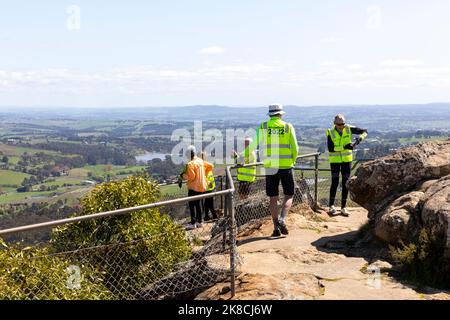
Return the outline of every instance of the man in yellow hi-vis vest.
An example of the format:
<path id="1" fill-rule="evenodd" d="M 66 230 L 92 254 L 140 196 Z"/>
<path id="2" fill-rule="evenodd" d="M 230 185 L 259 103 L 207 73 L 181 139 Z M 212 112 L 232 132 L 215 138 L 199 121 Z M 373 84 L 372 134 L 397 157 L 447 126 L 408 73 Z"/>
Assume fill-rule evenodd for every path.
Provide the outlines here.
<path id="1" fill-rule="evenodd" d="M 354 147 L 367 137 L 367 129 L 362 129 L 345 124 L 345 118 L 341 113 L 335 117 L 334 126 L 326 131 L 327 139 L 327 143 L 329 154 L 329 159 L 332 177 L 332 183 L 330 188 L 329 209 L 329 214 L 333 216 L 336 212 L 334 205 L 336 194 L 339 183 L 339 175 L 342 174 L 342 189 L 341 212 L 342 216 L 349 216 L 349 212 L 346 208 L 346 204 L 348 195 L 348 191 L 346 185 L 351 173 L 351 166 L 353 159 L 353 151 Z M 360 135 L 353 144 L 352 142 L 352 134 Z"/>
<path id="2" fill-rule="evenodd" d="M 207 155 L 205 151 L 202 151 L 199 156 L 204 161 L 206 178 L 207 180 L 207 185 L 205 193 L 211 193 L 215 190 L 216 186 L 215 177 L 213 173 L 214 168 L 214 164 L 207 162 Z M 217 215 L 215 209 L 214 202 L 214 198 L 210 197 L 203 200 L 204 221 L 208 221 L 213 219 L 217 219 Z M 209 216 L 210 211 L 213 217 Z"/>
<path id="3" fill-rule="evenodd" d="M 257 130 L 256 138 L 249 147 L 250 151 L 254 150 L 257 144 L 259 145 L 260 153 L 260 157 L 263 163 L 266 177 L 266 193 L 270 198 L 270 210 L 274 225 L 273 237 L 288 234 L 288 230 L 285 221 L 288 213 L 291 207 L 295 189 L 293 166 L 295 165 L 298 154 L 298 147 L 296 135 L 293 125 L 282 120 L 282 115 L 285 114 L 282 106 L 278 104 L 269 105 L 269 114 L 270 120 L 262 123 Z M 278 206 L 279 188 L 280 180 L 282 185 L 284 194 L 284 198 L 280 215 L 278 212 Z"/>
<path id="4" fill-rule="evenodd" d="M 252 183 L 256 180 L 256 169 L 255 165 L 250 167 L 243 167 L 237 169 L 237 180 L 239 181 L 238 192 L 240 196 L 240 199 L 245 199 L 248 197 Z M 233 156 L 238 164 L 248 164 L 257 162 L 257 157 L 255 151 L 249 151 L 249 146 L 252 141 L 251 137 L 245 137 L 244 144 L 244 152 L 240 155 L 233 150 Z"/>

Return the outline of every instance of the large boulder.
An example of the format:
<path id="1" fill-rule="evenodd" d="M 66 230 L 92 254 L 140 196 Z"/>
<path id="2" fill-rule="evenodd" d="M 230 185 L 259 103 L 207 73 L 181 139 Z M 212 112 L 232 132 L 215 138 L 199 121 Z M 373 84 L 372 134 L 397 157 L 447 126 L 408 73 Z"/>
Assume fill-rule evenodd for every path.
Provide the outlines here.
<path id="1" fill-rule="evenodd" d="M 352 199 L 368 210 L 368 214 L 375 236 L 389 243 L 409 242 L 416 238 L 423 228 L 440 240 L 446 247 L 450 249 L 450 140 L 424 143 L 416 146 L 402 149 L 388 156 L 362 164 L 355 176 L 350 179 L 348 186 Z"/>
<path id="2" fill-rule="evenodd" d="M 428 188 L 420 204 L 421 209 L 421 219 L 424 227 L 434 236 L 442 241 L 449 250 L 450 248 L 450 175 L 442 178 Z"/>
<path id="3" fill-rule="evenodd" d="M 417 206 L 424 196 L 424 193 L 419 191 L 414 191 L 400 197 L 394 201 L 384 210 L 375 216 L 374 232 L 377 237 L 389 243 L 408 242 L 412 240 L 417 234 L 418 227 L 417 216 Z"/>
<path id="4" fill-rule="evenodd" d="M 349 180 L 348 185 L 351 197 L 354 201 L 362 206 L 371 212 L 379 211 L 398 196 L 414 189 L 418 182 L 434 179 L 438 179 L 449 174 L 450 174 L 450 139 L 444 141 L 423 143 L 413 147 L 401 149 L 391 155 L 362 164 L 356 173 L 356 175 Z"/>

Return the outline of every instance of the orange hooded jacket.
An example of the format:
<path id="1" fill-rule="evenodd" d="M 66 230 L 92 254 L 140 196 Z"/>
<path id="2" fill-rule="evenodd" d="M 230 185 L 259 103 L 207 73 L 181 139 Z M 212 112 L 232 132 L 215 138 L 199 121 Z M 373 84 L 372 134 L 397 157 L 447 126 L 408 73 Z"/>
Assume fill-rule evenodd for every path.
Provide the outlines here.
<path id="1" fill-rule="evenodd" d="M 198 192 L 205 192 L 207 187 L 206 169 L 209 168 L 208 163 L 206 163 L 201 159 L 195 156 L 187 165 L 187 171 L 183 175 L 183 179 L 187 180 L 187 185 L 188 189 Z"/>

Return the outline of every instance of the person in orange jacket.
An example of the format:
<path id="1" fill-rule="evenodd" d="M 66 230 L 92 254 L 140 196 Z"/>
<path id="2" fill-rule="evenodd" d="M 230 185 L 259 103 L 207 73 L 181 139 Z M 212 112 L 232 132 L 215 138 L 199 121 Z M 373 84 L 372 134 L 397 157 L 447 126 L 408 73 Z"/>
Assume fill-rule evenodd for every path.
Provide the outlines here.
<path id="1" fill-rule="evenodd" d="M 205 170 L 205 165 L 202 159 L 196 156 L 196 150 L 194 146 L 189 146 L 186 151 L 186 155 L 190 160 L 186 167 L 186 171 L 183 175 L 183 179 L 187 180 L 188 196 L 194 196 L 202 194 L 206 191 L 207 187 L 207 182 Z M 201 209 L 200 200 L 189 201 L 189 205 L 191 220 L 191 228 L 200 227 L 202 224 L 202 213 Z"/>

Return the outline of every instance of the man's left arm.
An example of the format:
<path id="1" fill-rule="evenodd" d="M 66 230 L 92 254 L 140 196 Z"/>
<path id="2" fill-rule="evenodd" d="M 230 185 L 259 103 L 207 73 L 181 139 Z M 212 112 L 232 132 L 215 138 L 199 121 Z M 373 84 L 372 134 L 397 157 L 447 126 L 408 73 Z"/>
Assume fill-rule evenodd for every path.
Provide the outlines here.
<path id="1" fill-rule="evenodd" d="M 363 129 L 356 127 L 351 127 L 351 133 L 354 134 L 359 135 L 358 140 L 357 138 L 358 143 L 362 141 L 366 138 L 368 134 L 368 130 L 367 129 Z"/>
<path id="2" fill-rule="evenodd" d="M 291 123 L 290 126 L 290 133 L 291 131 L 290 142 L 291 148 L 294 161 L 296 161 L 299 151 L 298 143 L 294 126 Z"/>

